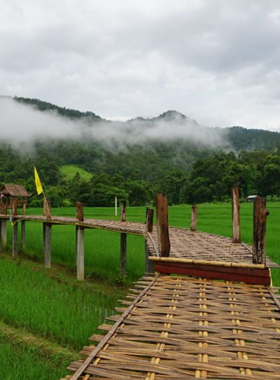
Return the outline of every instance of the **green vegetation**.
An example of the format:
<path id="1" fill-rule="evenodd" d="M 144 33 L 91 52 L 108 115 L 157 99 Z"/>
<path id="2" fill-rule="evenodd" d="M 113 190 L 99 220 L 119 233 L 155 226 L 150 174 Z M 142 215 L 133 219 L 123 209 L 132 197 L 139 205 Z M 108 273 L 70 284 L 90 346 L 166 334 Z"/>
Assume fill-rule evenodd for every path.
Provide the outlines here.
<path id="1" fill-rule="evenodd" d="M 60 171 L 65 179 L 68 180 L 73 180 L 76 175 L 78 175 L 82 181 L 90 181 L 91 177 L 92 179 L 92 174 L 85 170 L 75 165 L 63 165 L 60 167 Z"/>

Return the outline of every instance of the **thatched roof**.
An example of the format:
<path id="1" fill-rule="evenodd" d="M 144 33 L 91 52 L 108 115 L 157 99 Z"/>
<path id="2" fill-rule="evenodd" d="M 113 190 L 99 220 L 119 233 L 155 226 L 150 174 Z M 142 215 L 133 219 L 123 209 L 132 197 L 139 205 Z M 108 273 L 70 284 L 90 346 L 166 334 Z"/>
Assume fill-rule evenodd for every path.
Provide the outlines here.
<path id="1" fill-rule="evenodd" d="M 15 197 L 29 197 L 30 195 L 26 190 L 24 186 L 23 185 L 9 184 L 4 184 L 1 190 L 0 191 L 1 194 L 10 196 Z"/>

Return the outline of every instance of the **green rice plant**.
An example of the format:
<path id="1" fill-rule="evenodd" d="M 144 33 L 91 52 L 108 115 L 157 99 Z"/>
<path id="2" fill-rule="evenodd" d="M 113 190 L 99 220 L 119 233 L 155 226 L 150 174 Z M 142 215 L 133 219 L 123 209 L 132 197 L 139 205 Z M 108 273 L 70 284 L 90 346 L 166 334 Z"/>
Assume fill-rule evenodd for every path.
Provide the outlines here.
<path id="1" fill-rule="evenodd" d="M 56 380 L 63 377 L 66 371 L 67 363 L 63 363 L 63 365 L 58 366 L 54 364 L 50 358 L 43 358 L 34 353 L 28 351 L 24 351 L 9 343 L 0 340 L 0 360 L 1 366 L 0 371 L 1 379 L 6 380 L 17 380 L 15 379 L 28 380 L 40 379 L 49 380 Z"/>
<path id="2" fill-rule="evenodd" d="M 1 293 L 0 302 L 0 319 L 14 327 L 24 327 L 30 331 L 57 343 L 78 349 L 87 343 L 88 338 L 104 320 L 106 316 L 112 315 L 118 299 L 124 297 L 124 291 L 115 287 L 110 289 L 101 285 L 81 283 L 76 280 L 63 280 L 61 276 L 50 277 L 35 265 L 26 265 L 20 261 L 16 263 L 1 257 L 0 268 Z"/>

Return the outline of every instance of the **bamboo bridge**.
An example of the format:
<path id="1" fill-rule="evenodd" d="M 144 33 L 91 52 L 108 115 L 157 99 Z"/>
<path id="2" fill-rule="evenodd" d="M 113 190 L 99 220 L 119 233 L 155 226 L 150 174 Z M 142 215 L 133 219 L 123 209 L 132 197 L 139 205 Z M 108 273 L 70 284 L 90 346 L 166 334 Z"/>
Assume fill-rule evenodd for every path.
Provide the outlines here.
<path id="1" fill-rule="evenodd" d="M 192 221 L 190 229 L 168 227 L 167 200 L 163 194 L 157 194 L 157 228 L 153 228 L 153 210 L 148 209 L 146 224 L 126 222 L 124 202 L 121 221 L 112 221 L 83 218 L 82 206 L 78 203 L 76 218 L 54 217 L 48 213 L 44 216 L 13 216 L 13 255 L 17 255 L 17 224 L 23 223 L 21 240 L 25 241 L 25 222 L 35 221 L 44 223 L 44 248 L 46 269 L 51 266 L 51 226 L 62 224 L 75 225 L 77 240 L 77 277 L 82 281 L 84 274 L 84 237 L 83 232 L 85 228 L 97 228 L 121 233 L 121 268 L 125 271 L 127 234 L 143 235 L 146 243 L 146 275 L 138 281 L 122 303 L 123 307 L 115 308 L 118 314 L 106 319 L 107 323 L 100 326 L 101 334 L 90 337 L 91 344 L 81 350 L 81 360 L 70 364 L 68 369 L 74 374 L 65 376 L 64 380 L 121 379 L 219 379 L 280 379 L 280 306 L 278 289 L 271 285 L 270 267 L 279 267 L 265 256 L 265 233 L 267 212 L 264 199 L 256 198 L 254 208 L 254 237 L 253 248 L 240 241 L 240 224 L 238 191 L 233 188 L 232 197 L 233 235 L 232 239 L 196 231 L 196 207 L 192 207 Z M 0 215 L 2 240 L 5 234 L 7 215 Z"/>

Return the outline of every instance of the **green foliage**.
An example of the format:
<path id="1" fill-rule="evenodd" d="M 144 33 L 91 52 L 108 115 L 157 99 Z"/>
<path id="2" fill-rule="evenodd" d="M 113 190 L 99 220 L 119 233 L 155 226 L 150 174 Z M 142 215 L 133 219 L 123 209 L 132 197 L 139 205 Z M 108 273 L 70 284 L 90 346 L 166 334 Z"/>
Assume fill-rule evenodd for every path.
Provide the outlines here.
<path id="1" fill-rule="evenodd" d="M 74 179 L 77 174 L 78 172 L 78 174 L 83 181 L 88 181 L 92 178 L 92 174 L 85 170 L 75 165 L 63 165 L 60 167 L 60 171 L 66 180 L 70 180 Z"/>

